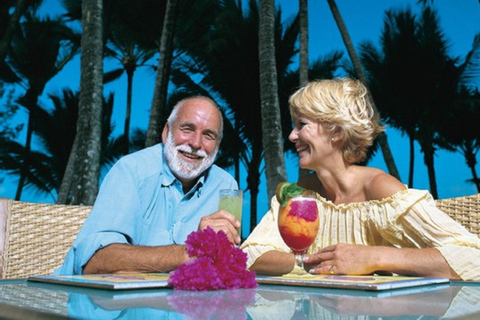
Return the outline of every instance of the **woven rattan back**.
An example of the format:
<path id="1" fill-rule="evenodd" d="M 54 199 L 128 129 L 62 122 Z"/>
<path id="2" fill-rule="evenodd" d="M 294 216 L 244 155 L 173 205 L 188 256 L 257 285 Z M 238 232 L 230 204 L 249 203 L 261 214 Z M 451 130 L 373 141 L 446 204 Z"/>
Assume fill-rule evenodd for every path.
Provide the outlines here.
<path id="1" fill-rule="evenodd" d="M 63 263 L 66 253 L 71 246 L 86 218 L 91 210 L 91 206 L 78 206 L 23 202 L 3 199 L 3 206 L 7 205 L 6 216 L 2 259 L 0 259 L 0 266 L 1 278 L 20 278 L 32 275 L 50 274 Z"/>
<path id="2" fill-rule="evenodd" d="M 461 197 L 442 199 L 436 200 L 437 207 L 449 215 L 464 226 L 472 233 L 480 237 L 480 193 L 475 195 Z"/>

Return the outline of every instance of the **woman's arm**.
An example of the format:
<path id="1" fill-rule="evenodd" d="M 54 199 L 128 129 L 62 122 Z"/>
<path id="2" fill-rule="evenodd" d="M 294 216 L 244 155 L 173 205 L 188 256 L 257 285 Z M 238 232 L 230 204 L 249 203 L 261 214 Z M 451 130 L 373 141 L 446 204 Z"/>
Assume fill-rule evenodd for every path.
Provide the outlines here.
<path id="1" fill-rule="evenodd" d="M 310 273 L 327 274 L 331 273 L 340 274 L 371 274 L 377 272 L 388 272 L 406 275 L 415 276 L 444 277 L 452 279 L 462 279 L 450 267 L 438 250 L 434 248 L 417 249 L 409 248 L 399 248 L 379 246 L 370 246 L 339 244 L 324 248 L 315 254 L 305 256 L 305 262 L 311 266 Z"/>
<path id="2" fill-rule="evenodd" d="M 262 255 L 254 262 L 250 268 L 250 270 L 257 272 L 258 274 L 273 275 L 281 275 L 286 274 L 292 271 L 295 265 L 295 258 L 293 253 L 289 253 L 277 251 L 268 251 Z"/>

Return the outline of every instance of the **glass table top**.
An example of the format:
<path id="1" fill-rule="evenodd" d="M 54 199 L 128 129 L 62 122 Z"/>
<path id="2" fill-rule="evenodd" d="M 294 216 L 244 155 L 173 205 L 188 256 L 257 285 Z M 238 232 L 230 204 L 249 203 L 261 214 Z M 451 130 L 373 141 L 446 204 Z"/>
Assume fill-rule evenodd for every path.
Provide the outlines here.
<path id="1" fill-rule="evenodd" d="M 419 287 L 375 292 L 370 291 L 271 285 L 260 285 L 255 289 L 245 289 L 221 291 L 199 292 L 174 290 L 170 288 L 114 291 L 53 284 L 31 282 L 24 280 L 0 280 L 0 315 L 5 316 L 5 312 L 11 313 L 11 307 L 26 313 L 39 314 L 47 317 L 67 317 L 81 319 L 400 319 L 435 319 L 480 318 L 480 284 L 455 283 L 423 286 Z"/>

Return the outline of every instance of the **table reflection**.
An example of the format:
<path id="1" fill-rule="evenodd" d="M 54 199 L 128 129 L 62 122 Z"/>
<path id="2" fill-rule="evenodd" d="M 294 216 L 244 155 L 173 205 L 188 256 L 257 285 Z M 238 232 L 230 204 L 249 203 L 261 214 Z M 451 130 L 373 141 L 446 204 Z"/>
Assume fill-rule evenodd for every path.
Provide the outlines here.
<path id="1" fill-rule="evenodd" d="M 433 285 L 407 289 L 400 289 L 377 292 L 366 291 L 269 285 L 261 285 L 255 289 L 249 289 L 203 292 L 182 291 L 169 289 L 154 289 L 114 291 L 49 284 L 33 283 L 22 281 L 16 284 L 0 284 L 0 303 L 6 303 L 25 308 L 82 319 L 251 319 L 257 320 L 270 319 L 392 319 L 396 318 L 409 319 L 446 319 L 480 317 L 480 286 L 452 284 Z"/>
<path id="2" fill-rule="evenodd" d="M 378 292 L 372 292 L 357 290 L 349 290 L 327 289 L 297 288 L 293 289 L 283 286 L 262 287 L 257 292 L 256 300 L 254 305 L 246 308 L 252 319 L 399 319 L 426 319 L 452 319 L 462 317 L 480 318 L 480 287 L 474 286 L 460 286 L 443 284 L 406 289 L 401 289 Z"/>
<path id="3" fill-rule="evenodd" d="M 146 291 L 135 293 L 125 294 L 121 296 L 116 295 L 110 298 L 91 295 L 77 294 L 71 294 L 68 303 L 69 316 L 76 317 L 85 317 L 89 319 L 151 319 L 155 318 L 168 319 L 236 319 L 246 319 L 246 307 L 254 303 L 255 289 L 247 289 L 204 292 L 197 292 L 166 289 L 156 290 L 150 289 Z"/>

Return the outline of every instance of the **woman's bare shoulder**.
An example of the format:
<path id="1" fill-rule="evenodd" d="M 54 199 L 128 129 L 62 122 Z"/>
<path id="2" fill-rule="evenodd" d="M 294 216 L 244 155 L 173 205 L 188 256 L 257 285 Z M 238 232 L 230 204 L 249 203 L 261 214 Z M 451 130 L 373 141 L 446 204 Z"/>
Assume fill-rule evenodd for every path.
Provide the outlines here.
<path id="1" fill-rule="evenodd" d="M 391 196 L 406 189 L 405 185 L 397 179 L 389 174 L 379 169 L 373 168 L 369 168 L 369 176 L 366 180 L 365 189 L 365 193 L 369 201 L 370 200 L 380 200 Z"/>

